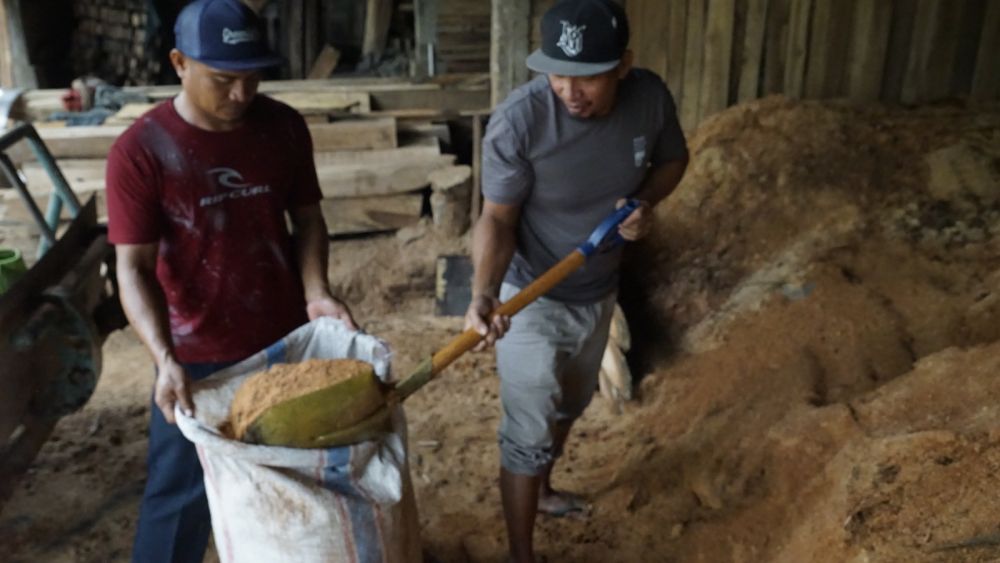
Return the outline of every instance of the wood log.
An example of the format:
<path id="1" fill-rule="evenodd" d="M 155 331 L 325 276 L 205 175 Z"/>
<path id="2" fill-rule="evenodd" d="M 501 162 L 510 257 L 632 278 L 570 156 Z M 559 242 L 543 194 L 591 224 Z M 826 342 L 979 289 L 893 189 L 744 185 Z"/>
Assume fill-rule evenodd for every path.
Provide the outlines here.
<path id="1" fill-rule="evenodd" d="M 471 167 L 464 165 L 459 165 L 433 171 L 429 175 L 432 192 L 430 201 L 433 221 L 436 228 L 448 236 L 459 236 L 469 228 L 470 220 L 470 206 L 472 183 L 472 172 Z"/>
<path id="2" fill-rule="evenodd" d="M 325 199 L 319 203 L 330 235 L 340 235 L 390 231 L 413 225 L 419 222 L 424 202 L 424 195 L 420 193 L 408 193 L 382 197 L 368 197 Z"/>
<path id="3" fill-rule="evenodd" d="M 396 122 L 395 118 L 380 118 L 371 120 L 346 120 L 325 124 L 311 125 L 310 130 L 315 152 L 327 152 L 348 149 L 387 149 L 397 147 Z"/>
<path id="4" fill-rule="evenodd" d="M 339 62 L 341 54 L 339 50 L 328 44 L 321 50 L 307 76 L 311 80 L 328 78 L 334 71 Z"/>
<path id="5" fill-rule="evenodd" d="M 454 161 L 454 155 L 441 155 L 431 160 L 399 163 L 389 162 L 379 165 L 329 165 L 317 166 L 317 173 L 324 198 L 343 198 L 397 194 L 420 189 L 428 186 L 430 182 L 428 178 L 429 174 L 435 170 L 452 165 Z"/>

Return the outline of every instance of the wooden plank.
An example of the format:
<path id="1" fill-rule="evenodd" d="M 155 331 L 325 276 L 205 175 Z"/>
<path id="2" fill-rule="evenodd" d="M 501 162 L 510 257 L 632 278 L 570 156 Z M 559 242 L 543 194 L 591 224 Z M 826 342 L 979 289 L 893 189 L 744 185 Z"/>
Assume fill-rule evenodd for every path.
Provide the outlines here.
<path id="1" fill-rule="evenodd" d="M 369 94 L 358 92 L 338 92 L 305 91 L 301 92 L 283 92 L 267 95 L 292 107 L 302 114 L 310 114 L 340 112 L 348 111 L 356 113 L 368 113 L 371 109 L 371 103 Z"/>
<path id="2" fill-rule="evenodd" d="M 106 158 L 111 146 L 120 134 L 124 132 L 126 126 L 81 126 L 77 127 L 41 127 L 36 130 L 54 158 Z M 10 148 L 8 154 L 14 162 L 23 162 L 36 159 L 26 142 L 22 141 Z"/>
<path id="3" fill-rule="evenodd" d="M 783 92 L 788 40 L 788 20 L 790 12 L 789 0 L 769 0 L 767 22 L 765 31 L 763 83 L 761 89 L 763 95 L 777 94 Z"/>
<path id="4" fill-rule="evenodd" d="M 970 95 L 975 71 L 975 66 L 986 14 L 986 0 L 967 0 L 962 11 L 957 31 L 958 39 L 951 76 L 951 82 L 948 88 L 948 95 L 966 97 Z"/>
<path id="5" fill-rule="evenodd" d="M 377 197 L 369 197 L 330 199 L 321 200 L 320 205 L 330 235 L 341 235 L 391 231 L 413 225 L 419 222 L 423 208 L 424 194 L 419 193 Z"/>
<path id="6" fill-rule="evenodd" d="M 951 82 L 951 73 L 958 42 L 958 27 L 964 0 L 954 0 L 946 6 L 938 0 L 917 0 L 917 9 L 915 19 L 911 51 L 902 85 L 901 99 L 905 104 L 937 99 L 946 95 Z"/>
<path id="7" fill-rule="evenodd" d="M 812 0 L 791 0 L 787 49 L 784 80 L 784 94 L 792 98 L 802 98 L 804 90 L 809 41 L 812 6 Z"/>
<path id="8" fill-rule="evenodd" d="M 668 5 L 667 68 L 667 72 L 664 78 L 676 101 L 681 100 L 683 96 L 687 10 L 687 2 L 683 0 L 672 0 Z"/>
<path id="9" fill-rule="evenodd" d="M 97 181 L 102 187 L 104 183 L 107 162 L 105 158 L 97 158 L 93 159 L 63 159 L 56 161 L 64 177 L 74 191 L 85 186 L 90 187 Z M 38 161 L 27 161 L 22 164 L 21 169 L 26 184 L 30 192 L 34 194 L 48 193 L 54 187 L 44 167 Z"/>
<path id="10" fill-rule="evenodd" d="M 385 50 L 389 27 L 393 11 L 393 0 L 367 0 L 366 5 L 364 37 L 363 35 L 362 55 L 367 58 L 377 60 Z"/>
<path id="11" fill-rule="evenodd" d="M 321 50 L 319 54 L 316 58 L 307 76 L 307 79 L 314 80 L 327 78 L 333 73 L 339 62 L 341 54 L 339 50 L 328 44 L 326 44 Z"/>
<path id="12" fill-rule="evenodd" d="M 380 165 L 361 165 L 339 164 L 317 166 L 317 173 L 324 198 L 344 198 L 366 196 L 377 196 L 403 193 L 423 188 L 429 185 L 428 175 L 435 170 L 452 165 L 455 159 L 455 155 L 440 155 L 431 159 L 412 162 L 387 162 Z"/>
<path id="13" fill-rule="evenodd" d="M 888 48 L 882 82 L 880 99 L 889 102 L 897 102 L 901 100 L 903 84 L 910 58 L 912 54 L 911 49 L 913 38 L 917 7 L 916 3 L 911 0 L 893 2 L 893 14 Z"/>
<path id="14" fill-rule="evenodd" d="M 429 161 L 437 158 L 441 153 L 438 144 L 434 138 L 434 144 L 421 144 L 391 149 L 347 151 L 322 152 L 313 154 L 316 166 L 351 165 L 379 165 L 387 162 L 400 163 L 409 163 Z"/>
<path id="15" fill-rule="evenodd" d="M 995 99 L 1000 98 L 1000 47 L 1000 2 L 994 0 L 987 3 L 986 11 L 984 16 L 980 42 L 976 59 L 974 75 L 971 87 L 971 98 L 976 99 Z"/>
<path id="16" fill-rule="evenodd" d="M 740 67 L 737 98 L 739 102 L 755 99 L 760 95 L 761 77 L 763 65 L 765 26 L 767 20 L 768 0 L 747 0 L 746 19 L 746 29 L 744 37 L 743 56 Z"/>
<path id="17" fill-rule="evenodd" d="M 808 98 L 825 98 L 836 97 L 842 93 L 844 82 L 846 39 L 849 33 L 853 11 L 853 0 L 828 1 L 820 0 L 814 3 L 809 41 L 804 89 L 804 95 Z"/>
<path id="18" fill-rule="evenodd" d="M 472 189 L 470 209 L 470 222 L 474 225 L 480 214 L 482 203 L 481 182 L 482 170 L 482 143 L 484 131 L 484 120 L 486 116 L 478 115 L 473 116 L 472 139 L 473 146 L 472 163 Z"/>
<path id="19" fill-rule="evenodd" d="M 678 100 L 679 114 L 682 127 L 685 131 L 692 131 L 701 120 L 700 106 L 702 79 L 705 27 L 706 0 L 687 0 L 687 31 L 684 68 L 684 85 L 683 98 Z"/>
<path id="20" fill-rule="evenodd" d="M 392 118 L 381 118 L 369 120 L 344 120 L 331 123 L 311 125 L 309 127 L 313 142 L 314 152 L 325 152 L 352 149 L 388 149 L 397 147 L 396 128 L 396 120 Z"/>
<path id="21" fill-rule="evenodd" d="M 529 53 L 531 10 L 531 0 L 492 0 L 492 30 L 490 56 L 491 90 L 491 105 L 494 106 L 503 101 L 512 90 L 529 79 L 529 71 L 525 64 L 525 60 Z"/>
<path id="22" fill-rule="evenodd" d="M 884 0 L 855 0 L 855 7 L 853 17 L 853 29 L 848 54 L 847 88 L 849 97 L 859 100 L 874 101 L 879 99 L 882 83 L 891 31 L 893 4 Z"/>
<path id="23" fill-rule="evenodd" d="M 439 15 L 439 5 L 442 0 L 414 0 L 414 9 L 415 42 L 416 46 L 415 55 L 418 76 L 425 76 L 430 74 L 429 67 L 428 47 L 437 42 L 438 28 L 440 22 Z M 487 43 L 490 29 L 486 29 Z M 488 23 L 488 14 L 485 19 Z"/>
<path id="24" fill-rule="evenodd" d="M 735 15 L 735 0 L 710 0 L 708 8 L 704 52 L 705 50 L 699 110 L 701 119 L 725 109 L 728 105 L 729 85 Z"/>

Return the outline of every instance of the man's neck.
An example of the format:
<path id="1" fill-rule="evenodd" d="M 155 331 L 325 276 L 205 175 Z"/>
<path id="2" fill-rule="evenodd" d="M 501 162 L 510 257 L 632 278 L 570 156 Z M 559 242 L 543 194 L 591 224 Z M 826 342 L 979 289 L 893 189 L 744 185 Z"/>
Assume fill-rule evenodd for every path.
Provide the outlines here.
<path id="1" fill-rule="evenodd" d="M 209 115 L 201 111 L 192 104 L 183 90 L 173 101 L 175 109 L 182 119 L 189 124 L 199 129 L 212 132 L 223 132 L 235 130 L 243 124 L 243 120 L 235 121 L 224 121 L 216 119 Z"/>

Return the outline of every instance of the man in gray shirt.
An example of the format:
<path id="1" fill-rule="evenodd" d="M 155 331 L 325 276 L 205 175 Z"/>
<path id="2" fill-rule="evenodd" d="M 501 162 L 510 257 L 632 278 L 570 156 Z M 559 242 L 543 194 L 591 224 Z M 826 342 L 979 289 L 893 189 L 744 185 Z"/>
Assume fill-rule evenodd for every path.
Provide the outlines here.
<path id="1" fill-rule="evenodd" d="M 632 54 L 627 48 L 629 32 L 624 10 L 612 0 L 561 0 L 542 17 L 542 48 L 528 57 L 527 65 L 542 74 L 514 91 L 493 113 L 483 144 L 484 210 L 475 228 L 473 244 L 473 299 L 466 315 L 466 324 L 484 335 L 484 345 L 496 344 L 503 416 L 499 431 L 501 458 L 500 484 L 512 561 L 534 561 L 532 535 L 536 512 L 565 515 L 587 508 L 580 498 L 553 489 L 549 478 L 574 420 L 580 416 L 593 395 L 616 296 L 621 249 L 591 257 L 585 266 L 513 318 L 489 316 L 491 311 L 575 249 L 601 220 L 630 197 L 643 203 L 619 228 L 625 240 L 638 240 L 648 231 L 652 208 L 673 190 L 685 172 L 688 156 L 672 97 L 660 78 L 649 71 L 631 68 Z"/>

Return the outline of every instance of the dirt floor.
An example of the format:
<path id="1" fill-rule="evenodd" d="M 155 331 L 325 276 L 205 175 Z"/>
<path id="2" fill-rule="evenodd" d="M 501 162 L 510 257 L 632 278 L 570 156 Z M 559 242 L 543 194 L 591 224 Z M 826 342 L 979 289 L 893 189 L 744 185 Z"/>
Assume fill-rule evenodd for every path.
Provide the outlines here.
<path id="1" fill-rule="evenodd" d="M 730 109 L 706 122 L 691 140 L 693 163 L 679 190 L 657 210 L 658 225 L 648 242 L 630 249 L 621 299 L 632 324 L 639 398 L 620 414 L 599 396 L 577 426 L 555 478 L 557 486 L 584 493 L 595 505 L 589 520 L 540 518 L 536 542 L 549 561 L 608 562 L 935 562 L 1000 560 L 1000 235 L 1000 108 L 948 105 L 903 110 L 769 99 Z M 94 397 L 81 412 L 65 418 L 0 516 L 0 559 L 15 561 L 126 561 L 143 481 L 151 365 L 132 332 L 113 334 L 105 348 L 105 371 Z M 426 548 L 444 562 L 501 562 L 506 547 L 497 484 L 495 430 L 499 416 L 494 360 L 487 352 L 466 355 L 407 403 L 413 471 Z M 396 235 L 333 243 L 331 277 L 368 331 L 386 338 L 395 350 L 394 369 L 403 375 L 462 328 L 458 319 L 433 317 L 434 257 L 466 250 L 467 240 L 447 240 L 424 226 Z"/>

